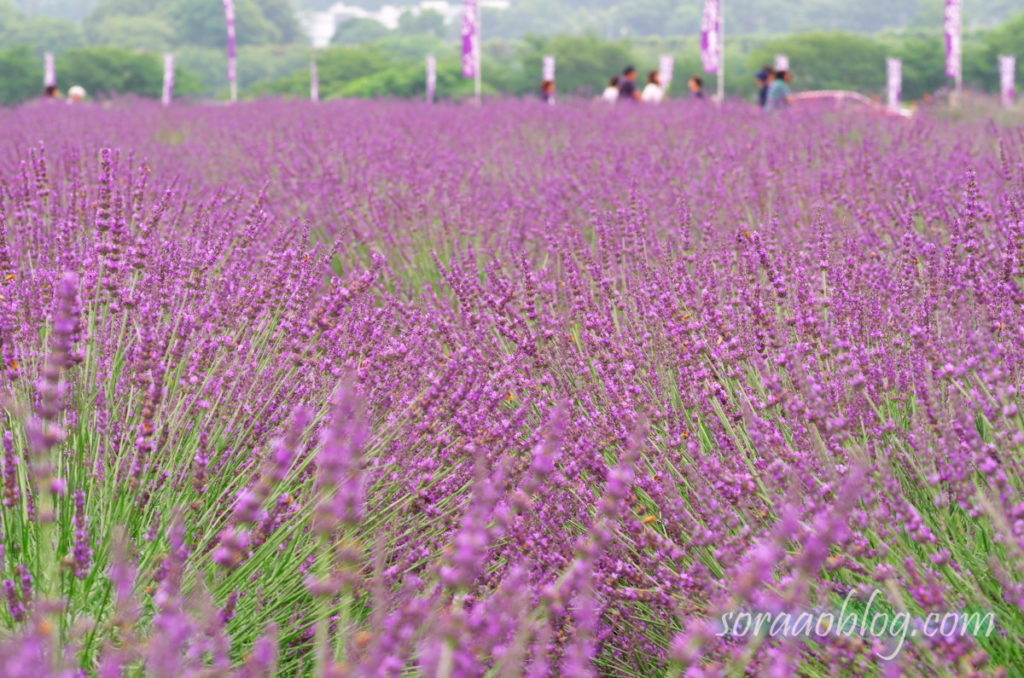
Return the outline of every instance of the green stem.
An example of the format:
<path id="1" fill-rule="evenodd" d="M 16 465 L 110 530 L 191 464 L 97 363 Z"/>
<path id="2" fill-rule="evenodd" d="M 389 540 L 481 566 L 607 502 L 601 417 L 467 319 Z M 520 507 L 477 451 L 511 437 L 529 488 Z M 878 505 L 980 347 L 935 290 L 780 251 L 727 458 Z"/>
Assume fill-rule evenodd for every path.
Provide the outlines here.
<path id="1" fill-rule="evenodd" d="M 439 678 L 452 678 L 454 667 L 454 640 L 448 639 L 443 646 L 436 676 Z"/>
<path id="2" fill-rule="evenodd" d="M 325 675 L 326 671 L 328 654 L 328 620 L 330 608 L 328 596 L 317 592 L 315 598 L 316 620 L 315 643 L 315 653 L 316 665 L 314 675 L 318 678 Z M 316 574 L 318 582 L 325 582 L 330 574 L 330 545 L 328 536 L 321 536 L 318 544 L 316 566 Z"/>

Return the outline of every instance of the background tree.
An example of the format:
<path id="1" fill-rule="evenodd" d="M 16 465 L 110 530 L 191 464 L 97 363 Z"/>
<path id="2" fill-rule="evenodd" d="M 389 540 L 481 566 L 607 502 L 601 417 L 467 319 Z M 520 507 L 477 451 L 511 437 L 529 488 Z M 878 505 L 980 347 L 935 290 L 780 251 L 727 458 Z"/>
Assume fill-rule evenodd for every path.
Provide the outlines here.
<path id="1" fill-rule="evenodd" d="M 40 16 L 42 17 L 30 17 L 16 26 L 14 31 L 6 35 L 0 35 L 0 45 L 29 45 L 39 52 L 46 50 L 55 52 L 85 45 L 85 39 L 81 29 L 77 24 L 65 19 Z"/>
<path id="2" fill-rule="evenodd" d="M 903 60 L 903 90 L 902 94 L 904 99 L 916 99 L 950 85 L 950 81 L 945 74 L 945 50 L 942 34 L 937 31 L 918 31 L 897 37 L 888 37 L 887 44 L 890 54 Z"/>
<path id="3" fill-rule="evenodd" d="M 482 11 L 482 21 L 487 39 L 502 38 L 517 38 L 527 35 L 549 35 L 559 32 L 560 26 L 571 25 L 575 14 L 562 3 L 545 0 L 519 0 L 507 10 L 498 10 L 484 7 Z"/>
<path id="4" fill-rule="evenodd" d="M 278 80 L 300 70 L 308 71 L 309 62 L 311 57 L 311 48 L 303 45 L 254 45 L 244 46 L 239 49 L 238 73 L 240 86 L 243 90 L 258 82 Z M 217 79 L 214 81 L 215 89 L 226 87 L 226 60 L 221 50 L 219 61 L 220 68 Z"/>
<path id="5" fill-rule="evenodd" d="M 15 4 L 23 11 L 31 15 L 42 15 L 68 19 L 74 21 L 79 21 L 87 15 L 96 0 L 16 0 Z"/>
<path id="6" fill-rule="evenodd" d="M 332 45 L 353 45 L 370 43 L 388 36 L 391 31 L 375 20 L 360 18 L 356 18 L 340 23 L 337 27 L 331 41 Z"/>
<path id="7" fill-rule="evenodd" d="M 7 105 L 18 103 L 40 95 L 43 88 L 41 63 L 29 47 L 24 45 L 0 50 L 0 71 L 3 75 L 0 79 L 0 103 Z"/>
<path id="8" fill-rule="evenodd" d="M 607 37 L 622 38 L 635 35 L 664 35 L 668 34 L 670 24 L 669 20 L 681 4 L 672 0 L 637 0 L 636 2 L 624 5 L 617 5 L 613 14 L 614 26 Z"/>
<path id="9" fill-rule="evenodd" d="M 1024 13 L 1019 13 L 1001 25 L 981 35 L 979 40 L 969 42 L 965 49 L 964 77 L 969 82 L 982 84 L 989 92 L 999 91 L 999 79 L 996 65 L 999 55 L 1017 55 L 1017 80 L 1019 90 L 1024 79 Z"/>
<path id="10" fill-rule="evenodd" d="M 407 36 L 400 35 L 393 31 L 382 39 L 372 43 L 372 48 L 378 52 L 387 54 L 389 59 L 396 62 L 405 61 L 420 63 L 424 61 L 427 54 L 432 54 L 441 59 L 447 54 L 456 55 L 456 48 L 452 42 L 424 34 Z"/>
<path id="11" fill-rule="evenodd" d="M 775 53 L 786 53 L 789 58 L 796 88 L 809 90 L 828 89 L 852 89 L 869 93 L 880 93 L 885 84 L 885 58 L 890 55 L 884 44 L 871 37 L 839 33 L 815 33 L 793 36 L 784 40 L 775 40 L 754 51 L 748 59 L 751 73 L 762 63 L 772 64 Z"/>
<path id="12" fill-rule="evenodd" d="M 9 0 L 0 0 L 0 47 L 11 47 L 21 45 L 29 46 L 36 52 L 47 50 L 56 52 L 62 50 L 84 45 L 84 37 L 79 26 L 69 20 L 42 16 L 36 17 L 26 15 Z"/>
<path id="13" fill-rule="evenodd" d="M 73 85 L 82 85 L 91 98 L 113 97 L 118 95 L 133 94 L 154 98 L 161 96 L 163 65 L 157 54 L 139 52 L 110 46 L 96 46 L 70 50 L 58 56 L 56 64 L 58 76 L 64 90 Z M 175 91 L 177 96 L 191 96 L 200 89 L 198 81 L 193 74 L 179 67 L 176 73 Z"/>
<path id="14" fill-rule="evenodd" d="M 226 41 L 224 10 L 221 3 L 208 0 L 172 0 L 161 6 L 161 16 L 174 27 L 178 43 L 209 47 L 223 48 Z M 235 4 L 238 41 L 239 45 L 278 43 L 282 41 L 282 31 L 266 19 L 255 0 L 236 0 Z"/>
<path id="15" fill-rule="evenodd" d="M 297 72 L 307 70 L 310 57 L 310 47 L 301 45 L 248 45 L 239 48 L 238 73 L 240 91 L 244 92 L 260 83 L 269 83 L 284 79 Z M 226 60 L 224 48 L 210 48 L 190 46 L 183 46 L 175 50 L 177 64 L 195 74 L 203 95 L 213 97 L 227 97 L 228 87 L 226 77 Z M 265 94 L 271 92 L 265 88 L 259 91 Z"/>
<path id="16" fill-rule="evenodd" d="M 556 78 L 559 92 L 590 96 L 600 91 L 611 77 L 621 72 L 624 66 L 633 62 L 634 57 L 628 46 L 622 43 L 605 41 L 595 36 L 560 35 L 550 38 L 531 37 L 526 39 L 521 54 L 522 69 L 527 78 L 518 91 L 529 92 L 539 88 L 541 78 L 543 55 L 552 55 L 556 57 Z"/>
<path id="17" fill-rule="evenodd" d="M 798 89 L 843 88 L 880 96 L 884 87 L 886 55 L 904 59 L 904 97 L 910 100 L 951 85 L 943 73 L 942 0 L 862 0 L 855 5 L 841 0 L 729 0 L 728 93 L 753 98 L 753 72 L 778 51 L 790 55 Z M 677 77 L 669 96 L 686 96 L 685 78 L 700 73 L 708 90 L 716 89 L 715 77 L 702 74 L 697 41 L 701 3 L 650 0 L 514 0 L 509 11 L 485 9 L 485 90 L 521 95 L 534 93 L 539 83 L 541 58 L 547 53 L 557 56 L 559 89 L 563 95 L 595 93 L 629 61 L 642 72 L 656 68 L 661 54 L 675 54 Z M 0 46 L 26 45 L 36 62 L 32 70 L 42 72 L 42 50 L 61 51 L 98 43 L 153 54 L 173 50 L 181 68 L 191 73 L 196 87 L 206 96 L 220 96 L 226 91 L 225 34 L 221 2 L 207 0 L 94 0 L 81 28 L 66 20 L 27 15 L 9 0 L 0 0 Z M 332 43 L 352 51 L 323 53 L 323 96 L 420 96 L 424 55 L 435 54 L 439 60 L 439 92 L 443 95 L 441 63 L 458 62 L 458 20 L 447 24 L 438 12 L 408 10 L 401 15 L 397 31 L 368 19 L 349 20 L 339 25 Z M 240 43 L 239 75 L 242 92 L 307 94 L 310 49 L 292 11 L 294 1 L 308 8 L 313 0 L 236 0 Z M 999 27 L 984 26 L 1012 9 L 1021 0 L 972 0 L 964 42 L 965 86 L 994 92 L 998 87 L 997 56 L 1015 53 L 1024 74 L 1024 13 Z M 831 31 L 780 36 L 771 32 L 806 26 L 854 27 L 874 34 Z M 60 6 L 61 0 L 16 1 L 33 11 Z M 385 0 L 348 0 L 376 10 Z M 457 80 L 449 87 L 454 94 L 473 84 Z M 337 65 L 353 70 L 328 77 L 324 73 Z M 6 54 L 15 75 L 20 57 Z M 918 21 L 927 28 L 895 30 Z M 9 90 L 20 91 L 17 74 Z"/>
<path id="18" fill-rule="evenodd" d="M 168 50 L 177 43 L 177 37 L 173 29 L 168 23 L 153 15 L 130 16 L 126 15 L 111 15 L 95 23 L 90 23 L 86 29 L 89 42 L 96 45 L 103 45 L 150 51 L 163 52 Z"/>
<path id="19" fill-rule="evenodd" d="M 435 10 L 428 9 L 419 11 L 405 10 L 400 16 L 397 32 L 402 35 L 430 35 L 436 37 L 442 37 L 447 33 L 444 16 Z"/>
<path id="20" fill-rule="evenodd" d="M 280 33 L 279 42 L 286 44 L 303 43 L 308 41 L 296 18 L 295 10 L 292 6 L 290 0 L 256 0 L 263 17 L 271 24 L 277 28 Z"/>
<path id="21" fill-rule="evenodd" d="M 519 38 L 527 34 L 594 33 L 607 39 L 661 35 L 692 35 L 699 27 L 700 0 L 510 0 L 509 10 L 486 10 L 485 22 L 490 37 Z M 728 0 L 728 23 L 731 34 L 774 34 L 813 31 L 879 32 L 885 30 L 902 30 L 916 23 L 921 27 L 941 26 L 943 0 L 748 0 Z M 1021 0 L 970 0 L 964 18 L 968 29 L 992 28 L 1021 8 Z M 80 20 L 105 0 L 15 0 L 15 4 L 29 14 Z M 277 26 L 284 42 L 298 41 L 284 8 L 291 3 L 297 10 L 327 10 L 336 0 L 257 0 L 265 18 Z M 419 0 L 345 0 L 346 4 L 375 11 L 386 5 L 413 7 Z M 148 7 L 143 13 L 153 13 L 174 0 L 145 0 Z M 215 0 L 208 0 L 213 6 L 220 4 Z"/>
<path id="22" fill-rule="evenodd" d="M 88 35 L 92 26 L 114 17 L 122 16 L 137 17 L 153 13 L 155 8 L 153 3 L 146 0 L 99 0 L 83 20 L 83 25 Z"/>
<path id="23" fill-rule="evenodd" d="M 386 70 L 395 64 L 390 55 L 379 48 L 372 46 L 361 46 L 331 47 L 321 51 L 316 55 L 322 96 L 328 98 L 331 92 L 340 90 L 341 86 L 380 70 Z M 257 95 L 274 94 L 281 94 L 305 97 L 309 95 L 309 81 L 308 52 L 306 62 L 302 68 L 294 71 L 289 75 L 272 82 L 265 82 L 253 87 L 251 92 Z"/>

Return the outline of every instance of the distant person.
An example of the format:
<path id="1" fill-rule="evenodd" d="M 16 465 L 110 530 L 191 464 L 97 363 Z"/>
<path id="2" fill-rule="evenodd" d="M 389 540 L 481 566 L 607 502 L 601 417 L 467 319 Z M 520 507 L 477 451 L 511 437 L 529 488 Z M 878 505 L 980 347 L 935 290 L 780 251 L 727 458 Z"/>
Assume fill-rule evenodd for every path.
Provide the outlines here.
<path id="1" fill-rule="evenodd" d="M 71 104 L 81 103 L 86 97 L 86 90 L 81 86 L 76 85 L 68 89 L 68 102 Z"/>
<path id="2" fill-rule="evenodd" d="M 543 102 L 553 106 L 555 102 L 555 96 L 556 86 L 554 80 L 546 80 L 542 82 L 540 93 L 540 97 Z"/>
<path id="3" fill-rule="evenodd" d="M 703 88 L 703 82 L 700 77 L 694 76 L 689 79 L 688 84 L 691 94 L 694 99 L 699 99 L 703 100 L 705 96 Z"/>
<path id="4" fill-rule="evenodd" d="M 60 92 L 56 85 L 47 85 L 44 89 L 44 97 L 47 99 L 60 99 Z"/>
<path id="5" fill-rule="evenodd" d="M 790 71 L 780 70 L 774 73 L 769 84 L 766 99 L 765 111 L 774 112 L 790 107 L 792 93 L 789 84 L 792 78 Z"/>
<path id="6" fill-rule="evenodd" d="M 614 103 L 618 100 L 620 92 L 619 88 L 620 80 L 618 76 L 615 76 L 611 78 L 608 86 L 604 90 L 601 96 L 602 100 L 609 103 Z"/>
<path id="7" fill-rule="evenodd" d="M 764 65 L 761 70 L 756 73 L 755 78 L 758 88 L 758 102 L 760 107 L 765 108 L 767 101 L 768 88 L 774 71 L 769 65 Z"/>
<path id="8" fill-rule="evenodd" d="M 637 71 L 632 66 L 628 66 L 623 70 L 623 75 L 619 81 L 619 94 L 617 100 L 638 101 L 642 98 L 636 87 Z"/>
<path id="9" fill-rule="evenodd" d="M 644 88 L 641 96 L 641 100 L 646 103 L 660 103 L 664 97 L 664 89 L 661 84 L 660 79 L 660 75 L 658 71 L 650 71 L 648 77 L 648 81 Z"/>

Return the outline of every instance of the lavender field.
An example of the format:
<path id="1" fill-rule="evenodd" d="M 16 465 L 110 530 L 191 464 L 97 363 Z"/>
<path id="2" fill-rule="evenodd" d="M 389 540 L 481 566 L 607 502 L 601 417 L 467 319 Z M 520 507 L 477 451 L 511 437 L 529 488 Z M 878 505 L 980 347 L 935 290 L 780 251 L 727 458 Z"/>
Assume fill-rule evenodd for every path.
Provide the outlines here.
<path id="1" fill-rule="evenodd" d="M 0 400 L 3 406 L 0 530 L 0 676 L 431 676 L 1024 676 L 1024 424 L 1020 392 L 1024 368 L 1024 128 L 923 116 L 913 121 L 809 109 L 769 118 L 744 106 L 604 107 L 497 102 L 480 108 L 379 102 L 265 102 L 226 107 L 28 107 L 0 112 Z M 840 609 L 844 602 L 867 618 L 853 633 L 728 634 L 721 623 L 744 611 L 780 614 Z M 928 613 L 993 614 L 994 631 L 929 637 L 921 628 Z M 870 632 L 870 607 L 913 620 L 901 634 Z"/>

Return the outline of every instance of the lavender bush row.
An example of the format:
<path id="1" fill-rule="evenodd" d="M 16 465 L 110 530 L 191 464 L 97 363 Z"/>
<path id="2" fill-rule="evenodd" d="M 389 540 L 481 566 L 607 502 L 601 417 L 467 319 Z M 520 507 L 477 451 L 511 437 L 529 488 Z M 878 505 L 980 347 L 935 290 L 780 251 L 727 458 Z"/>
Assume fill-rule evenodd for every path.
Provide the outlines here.
<path id="1" fill-rule="evenodd" d="M 480 109 L 391 103 L 262 103 L 222 108 L 25 109 L 0 112 L 0 394 L 4 414 L 0 458 L 0 676 L 435 676 L 1016 675 L 1024 670 L 1024 514 L 1020 388 L 1024 350 L 1024 136 L 1020 129 L 966 121 L 896 120 L 810 109 L 768 119 L 742 107 L 668 106 L 637 110 L 502 103 Z M 717 620 L 729 612 L 826 610 L 871 599 L 890 612 L 993 612 L 999 628 L 992 635 L 909 639 L 891 661 L 887 637 L 724 637 Z"/>

